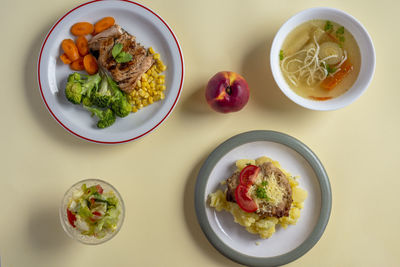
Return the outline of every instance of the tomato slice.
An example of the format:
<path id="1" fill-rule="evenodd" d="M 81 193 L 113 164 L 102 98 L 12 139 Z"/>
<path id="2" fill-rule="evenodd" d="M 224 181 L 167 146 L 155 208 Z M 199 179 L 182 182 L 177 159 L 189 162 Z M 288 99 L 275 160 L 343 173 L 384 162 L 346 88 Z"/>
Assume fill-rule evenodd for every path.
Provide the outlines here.
<path id="1" fill-rule="evenodd" d="M 67 215 L 69 223 L 75 228 L 76 227 L 75 224 L 76 218 L 75 214 L 73 214 L 68 208 L 67 210 Z"/>
<path id="2" fill-rule="evenodd" d="M 242 169 L 242 170 L 240 173 L 240 184 L 247 186 L 254 184 L 255 180 L 257 177 L 260 170 L 261 169 L 257 166 L 253 165 L 249 165 Z"/>
<path id="3" fill-rule="evenodd" d="M 248 213 L 255 212 L 258 208 L 257 204 L 256 203 L 248 194 L 249 187 L 245 185 L 239 184 L 241 185 L 238 185 L 235 191 L 235 196 L 237 203 L 241 209 Z"/>
<path id="4" fill-rule="evenodd" d="M 97 192 L 100 194 L 104 193 L 103 192 L 103 188 L 98 184 L 99 185 L 96 185 Z"/>

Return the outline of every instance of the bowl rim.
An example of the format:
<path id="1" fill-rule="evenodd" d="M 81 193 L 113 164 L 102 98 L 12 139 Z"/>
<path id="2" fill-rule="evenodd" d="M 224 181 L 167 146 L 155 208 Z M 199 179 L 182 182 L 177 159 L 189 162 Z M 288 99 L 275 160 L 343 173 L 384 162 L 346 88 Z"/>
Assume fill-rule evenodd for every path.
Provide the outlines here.
<path id="1" fill-rule="evenodd" d="M 270 51 L 270 66 L 273 77 L 280 90 L 293 102 L 305 108 L 313 110 L 320 110 L 324 111 L 340 109 L 350 104 L 360 97 L 365 92 L 372 80 L 375 72 L 376 60 L 375 49 L 371 37 L 364 26 L 353 16 L 339 9 L 328 7 L 313 7 L 298 12 L 290 17 L 278 30 L 273 40 Z M 342 24 L 339 18 L 343 18 L 357 28 L 358 36 L 364 40 L 363 49 L 361 49 L 361 44 L 356 40 L 360 49 L 361 59 L 361 67 L 356 81 L 351 88 L 341 95 L 330 100 L 322 101 L 307 99 L 296 94 L 290 87 L 285 80 L 281 72 L 278 55 L 281 47 L 288 34 L 298 26 L 305 22 L 315 19 L 319 19 L 317 13 L 330 13 L 339 19 L 332 19 L 332 21 Z M 368 64 L 364 64 L 364 58 Z M 355 38 L 354 32 L 350 31 Z M 298 20 L 301 21 L 291 25 Z M 356 83 L 359 86 L 355 87 Z"/>
<path id="2" fill-rule="evenodd" d="M 70 187 L 66 191 L 63 196 L 59 210 L 59 216 L 62 227 L 65 233 L 72 239 L 80 242 L 87 245 L 98 245 L 110 240 L 120 231 L 124 222 L 125 218 L 125 205 L 122 197 L 119 192 L 114 186 L 107 182 L 103 180 L 96 178 L 88 178 L 79 181 L 75 183 Z M 65 206 L 65 200 L 76 186 L 84 184 L 82 183 L 94 183 L 103 184 L 111 188 L 114 192 L 120 202 L 121 210 L 120 218 L 117 229 L 106 237 L 99 239 L 92 239 L 99 242 L 95 242 L 87 241 L 83 240 L 74 235 L 70 230 L 70 228 L 64 218 L 65 212 L 64 210 Z"/>

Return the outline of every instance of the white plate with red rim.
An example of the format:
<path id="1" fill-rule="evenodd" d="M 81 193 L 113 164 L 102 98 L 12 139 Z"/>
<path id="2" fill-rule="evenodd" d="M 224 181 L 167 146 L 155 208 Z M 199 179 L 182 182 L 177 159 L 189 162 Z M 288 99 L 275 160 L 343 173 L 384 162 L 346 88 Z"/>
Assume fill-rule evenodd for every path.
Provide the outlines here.
<path id="1" fill-rule="evenodd" d="M 60 18 L 51 28 L 42 45 L 38 60 L 38 81 L 41 94 L 47 108 L 56 121 L 68 131 L 76 136 L 92 142 L 108 144 L 114 144 L 128 142 L 140 138 L 154 130 L 170 115 L 178 101 L 184 83 L 184 58 L 178 40 L 170 27 L 159 15 L 150 9 L 138 3 L 126 0 L 114 1 L 103 1 L 99 0 L 85 3 L 72 9 Z M 165 99 L 148 106 L 124 118 L 118 118 L 112 126 L 105 129 L 97 129 L 95 120 L 82 106 L 74 105 L 66 100 L 64 91 L 68 75 L 74 72 L 68 65 L 64 65 L 59 58 L 61 52 L 61 43 L 64 38 L 76 39 L 70 32 L 70 28 L 74 23 L 85 21 L 93 23 L 107 16 L 112 16 L 121 27 L 136 37 L 136 40 L 146 48 L 151 47 L 160 55 L 168 70 L 164 71 L 166 84 Z"/>
<path id="2" fill-rule="evenodd" d="M 204 163 L 199 172 L 195 188 L 195 207 L 198 220 L 203 231 L 212 245 L 225 256 L 241 264 L 252 266 L 279 266 L 295 260 L 305 254 L 316 244 L 323 233 L 330 217 L 332 197 L 329 179 L 323 166 L 317 157 L 308 147 L 298 140 L 288 135 L 279 132 L 259 130 L 244 133 L 234 136 L 220 145 L 212 152 Z M 269 239 L 262 239 L 257 235 L 247 232 L 244 227 L 234 222 L 233 216 L 225 211 L 218 212 L 209 205 L 209 194 L 223 188 L 220 183 L 228 178 L 234 172 L 236 159 L 255 159 L 262 156 L 266 156 L 278 161 L 284 169 L 294 176 L 299 176 L 299 187 L 309 192 L 299 219 L 296 225 L 290 225 L 285 229 L 278 226 L 275 233 Z"/>

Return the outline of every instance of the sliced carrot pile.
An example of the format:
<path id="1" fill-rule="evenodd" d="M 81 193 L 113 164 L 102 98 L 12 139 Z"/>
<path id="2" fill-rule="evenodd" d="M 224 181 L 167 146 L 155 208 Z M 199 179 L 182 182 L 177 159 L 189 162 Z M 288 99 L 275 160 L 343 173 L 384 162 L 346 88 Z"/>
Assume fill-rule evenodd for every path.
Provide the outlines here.
<path id="1" fill-rule="evenodd" d="M 78 49 L 80 55 L 83 56 L 87 55 L 89 53 L 89 49 L 88 42 L 85 36 L 82 35 L 78 37 L 76 41 L 76 45 Z"/>
<path id="2" fill-rule="evenodd" d="M 83 62 L 84 68 L 89 75 L 92 75 L 98 72 L 98 67 L 97 62 L 94 56 L 90 54 L 88 54 L 83 58 Z"/>
<path id="3" fill-rule="evenodd" d="M 71 28 L 71 33 L 76 36 L 87 35 L 93 33 L 94 29 L 94 27 L 91 23 L 87 22 L 77 22 L 79 23 L 75 23 Z"/>
<path id="4" fill-rule="evenodd" d="M 60 58 L 64 64 L 70 64 L 72 62 L 64 52 L 60 57 Z"/>
<path id="5" fill-rule="evenodd" d="M 310 98 L 316 100 L 323 101 L 328 100 L 333 98 L 330 96 L 324 97 L 310 96 L 309 95 Z"/>
<path id="6" fill-rule="evenodd" d="M 321 86 L 323 88 L 330 91 L 331 90 L 335 88 L 353 69 L 353 65 L 348 61 L 350 60 L 346 60 L 342 65 L 340 68 L 341 69 L 332 76 L 328 76 L 325 80 L 322 81 Z"/>
<path id="7" fill-rule="evenodd" d="M 83 58 L 81 57 L 71 63 L 70 66 L 71 69 L 76 71 L 80 71 L 85 69 L 83 61 Z"/>
<path id="8" fill-rule="evenodd" d="M 71 61 L 75 61 L 76 60 L 80 57 L 79 54 L 78 49 L 72 39 L 67 39 L 63 40 L 61 45 L 63 50 L 67 56 Z"/>
<path id="9" fill-rule="evenodd" d="M 94 34 L 97 34 L 109 28 L 115 24 L 115 19 L 112 17 L 104 17 L 94 25 Z"/>

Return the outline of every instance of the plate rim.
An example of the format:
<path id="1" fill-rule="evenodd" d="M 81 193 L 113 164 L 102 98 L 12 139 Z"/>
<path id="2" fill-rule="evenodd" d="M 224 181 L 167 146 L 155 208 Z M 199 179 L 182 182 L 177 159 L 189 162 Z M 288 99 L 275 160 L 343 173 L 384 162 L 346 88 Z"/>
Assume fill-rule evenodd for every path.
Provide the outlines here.
<path id="1" fill-rule="evenodd" d="M 331 188 L 328 176 L 322 164 L 316 155 L 303 143 L 297 139 L 289 135 L 280 132 L 268 130 L 256 130 L 242 133 L 229 138 L 212 151 L 205 161 L 200 169 L 196 180 L 194 202 L 197 219 L 203 232 L 206 236 L 209 242 L 222 254 L 228 258 L 238 263 L 253 266 L 277 266 L 289 263 L 299 258 L 309 251 L 319 240 L 324 232 L 329 220 L 332 206 L 332 197 Z M 286 146 L 298 152 L 310 165 L 317 177 L 321 194 L 321 207 L 319 216 L 316 225 L 304 242 L 294 249 L 282 255 L 271 257 L 260 257 L 250 256 L 237 251 L 225 244 L 216 234 L 212 228 L 207 218 L 206 211 L 205 191 L 208 180 L 211 173 L 217 163 L 224 155 L 238 146 L 257 141 L 268 141 L 278 143 Z"/>
<path id="2" fill-rule="evenodd" d="M 43 100 L 47 109 L 52 116 L 57 122 L 61 126 L 70 133 L 80 138 L 90 142 L 102 144 L 118 144 L 130 142 L 138 139 L 148 134 L 157 128 L 167 119 L 174 109 L 180 97 L 182 91 L 184 80 L 185 73 L 184 60 L 182 50 L 178 40 L 175 34 L 170 27 L 166 21 L 159 15 L 155 12 L 149 8 L 139 3 L 133 1 L 127 0 L 118 0 L 115 2 L 126 2 L 140 7 L 146 10 L 152 14 L 156 17 L 165 25 L 172 36 L 173 37 L 179 52 L 181 68 L 181 79 L 178 92 L 174 101 L 172 105 L 169 110 L 162 119 L 150 129 L 143 133 L 128 139 L 121 140 L 115 141 L 107 141 L 97 140 L 93 138 L 86 137 L 81 134 L 79 134 L 70 129 L 65 125 L 61 121 L 53 112 L 47 102 L 43 92 L 41 81 L 41 76 L 40 72 L 41 62 L 43 51 L 48 39 L 53 31 L 61 21 L 71 13 L 80 8 L 87 5 L 97 2 L 102 2 L 107 0 L 93 0 L 79 5 L 73 8 L 67 12 L 57 20 L 46 35 L 42 44 L 40 50 L 37 63 L 37 79 L 42 100 Z"/>

